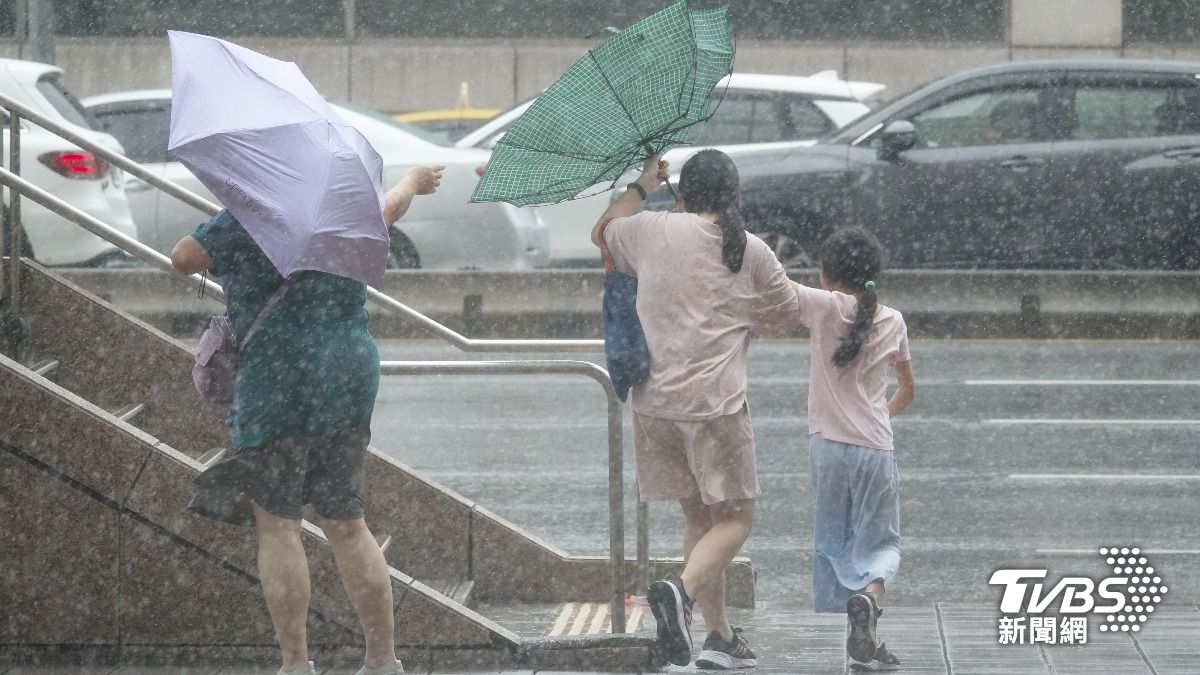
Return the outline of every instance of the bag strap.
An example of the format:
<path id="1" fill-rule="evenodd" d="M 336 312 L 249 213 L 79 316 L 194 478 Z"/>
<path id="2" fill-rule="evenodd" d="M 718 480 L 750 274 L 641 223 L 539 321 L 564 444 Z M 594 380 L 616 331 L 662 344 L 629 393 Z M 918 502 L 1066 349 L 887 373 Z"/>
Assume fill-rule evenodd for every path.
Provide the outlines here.
<path id="1" fill-rule="evenodd" d="M 605 271 L 607 273 L 614 272 L 616 268 L 605 238 L 605 230 L 613 219 L 609 218 L 600 225 L 599 234 L 599 248 L 600 248 Z"/>
<path id="2" fill-rule="evenodd" d="M 239 351 L 245 348 L 255 333 L 261 328 L 273 307 L 280 301 L 297 278 L 293 277 L 286 280 L 274 291 L 256 317 L 239 345 Z"/>

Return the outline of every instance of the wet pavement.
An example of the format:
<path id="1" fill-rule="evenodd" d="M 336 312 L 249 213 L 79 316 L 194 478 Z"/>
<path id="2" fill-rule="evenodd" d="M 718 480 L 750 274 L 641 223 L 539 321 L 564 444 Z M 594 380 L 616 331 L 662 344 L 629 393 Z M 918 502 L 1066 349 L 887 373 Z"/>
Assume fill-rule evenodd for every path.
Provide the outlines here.
<path id="1" fill-rule="evenodd" d="M 1097 552 L 1101 546 L 1140 546 L 1170 585 L 1169 602 L 1200 602 L 1200 555 L 1195 518 L 1200 502 L 1200 342 L 955 341 L 918 340 L 912 346 L 919 393 L 913 405 L 894 421 L 901 485 L 902 563 L 888 600 L 903 605 L 963 602 L 997 605 L 1000 592 L 986 582 L 999 567 L 1047 567 L 1054 574 L 1102 575 L 1107 567 Z M 594 381 L 560 376 L 510 377 L 385 377 L 376 409 L 373 444 L 409 465 L 572 554 L 607 555 L 608 497 L 604 398 Z M 744 551 L 755 563 L 759 601 L 809 606 L 813 498 L 808 473 L 806 415 L 809 344 L 802 340 L 753 342 L 750 353 L 750 400 L 763 494 L 757 505 L 755 529 Z M 650 505 L 651 555 L 679 556 L 681 519 L 676 505 L 660 503 Z M 436 343 L 386 341 L 381 351 L 389 359 L 496 358 L 462 354 Z M 633 460 L 626 414 L 626 553 L 634 553 Z"/>
<path id="2" fill-rule="evenodd" d="M 1200 630 L 1200 607 L 1174 606 L 1155 615 L 1140 634 L 1097 632 L 1093 622 L 1085 644 L 999 644 L 997 638 L 998 614 L 993 606 L 946 603 L 929 605 L 887 608 L 880 622 L 880 636 L 902 661 L 900 673 L 951 675 L 1076 675 L 1176 675 L 1200 673 L 1200 660 L 1196 646 Z M 839 674 L 848 672 L 844 650 L 846 631 L 844 615 L 816 614 L 802 608 L 775 607 L 765 604 L 753 610 L 733 610 L 731 620 L 743 629 L 760 662 L 757 668 L 745 671 L 766 675 Z M 274 675 L 277 665 L 257 667 L 195 666 L 175 669 L 161 666 L 0 668 L 0 675 L 111 675 Z M 513 612 L 528 619 L 524 624 L 515 619 L 509 625 L 522 634 L 531 637 L 545 634 L 547 623 L 529 619 L 527 607 Z M 694 664 L 687 667 L 668 666 L 662 673 L 703 673 Z M 317 669 L 322 673 L 353 675 L 355 668 Z M 510 670 L 504 674 L 549 675 L 552 671 Z M 692 631 L 697 645 L 703 640 L 703 631 L 698 626 Z M 641 628 L 652 631 L 652 619 Z M 554 614 L 558 608 L 547 608 L 547 616 Z M 503 608 L 493 608 L 495 614 L 504 615 Z"/>
<path id="3" fill-rule="evenodd" d="M 1037 342 L 921 340 L 912 344 L 919 397 L 895 423 L 897 456 L 901 469 L 903 556 L 900 573 L 890 588 L 880 635 L 902 660 L 905 673 L 1200 673 L 1200 556 L 1195 517 L 1200 508 L 1200 342 Z M 607 554 L 607 475 L 604 399 L 594 381 L 562 377 L 385 377 L 376 408 L 373 445 L 573 555 Z M 732 611 L 760 659 L 759 673 L 845 673 L 844 616 L 813 614 L 808 590 L 812 523 L 806 437 L 807 341 L 756 342 L 751 349 L 750 399 L 763 489 L 753 534 L 745 550 L 757 569 L 758 607 Z M 1140 632 L 1099 632 L 1105 616 L 1089 614 L 1088 645 L 999 644 L 1000 588 L 987 582 L 999 568 L 1047 568 L 1051 579 L 1066 575 L 1100 579 L 1110 570 L 1099 547 L 1138 547 L 1170 590 Z M 482 607 L 480 611 L 527 637 L 547 635 L 563 607 Z M 275 665 L 258 668 L 0 668 L 0 675 L 123 673 L 275 673 Z M 680 517 L 672 504 L 654 504 L 650 510 L 652 556 L 678 556 Z M 464 355 L 435 342 L 384 341 L 384 359 L 492 359 L 501 355 Z M 633 555 L 634 492 L 627 415 L 626 452 L 627 553 Z"/>

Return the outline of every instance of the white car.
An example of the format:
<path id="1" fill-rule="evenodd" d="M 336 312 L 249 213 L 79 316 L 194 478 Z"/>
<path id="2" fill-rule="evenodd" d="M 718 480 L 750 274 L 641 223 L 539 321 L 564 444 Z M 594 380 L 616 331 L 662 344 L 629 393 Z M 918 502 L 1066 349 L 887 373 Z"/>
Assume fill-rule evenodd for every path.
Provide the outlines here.
<path id="1" fill-rule="evenodd" d="M 689 137 L 689 146 L 673 149 L 664 155 L 676 174 L 686 160 L 700 148 L 715 147 L 736 158 L 763 150 L 811 145 L 818 138 L 849 123 L 881 105 L 884 84 L 841 80 L 835 71 L 824 71 L 808 77 L 736 73 L 722 80 L 713 90 L 712 99 L 717 108 L 710 119 L 694 127 Z M 539 215 L 549 229 L 551 264 L 598 264 L 599 256 L 590 239 L 590 230 L 611 200 L 610 184 L 604 183 L 587 190 L 582 197 L 555 205 L 527 207 Z M 531 104 L 531 100 L 502 113 L 457 142 L 458 147 L 492 149 L 506 131 Z M 637 173 L 632 172 L 615 182 L 618 189 L 633 179 Z"/>
<path id="2" fill-rule="evenodd" d="M 548 254 L 548 237 L 537 213 L 503 204 L 468 202 L 489 156 L 489 151 L 445 146 L 420 131 L 375 112 L 344 103 L 331 102 L 337 114 L 363 134 L 384 160 L 384 188 L 392 186 L 412 165 L 443 164 L 447 167 L 437 194 L 416 199 L 406 216 L 392 228 L 392 266 L 405 268 L 514 270 L 543 266 Z M 184 166 L 168 154 L 171 95 L 170 89 L 110 93 L 89 97 L 81 101 L 102 128 L 123 141 L 129 157 L 162 176 L 212 200 L 212 195 Z M 165 253 L 205 218 L 200 212 L 132 177 L 126 189 L 145 244 Z"/>
<path id="3" fill-rule="evenodd" d="M 123 172 L 103 159 L 76 146 L 37 124 L 24 120 L 21 126 L 21 177 L 131 237 L 137 238 L 138 234 L 123 187 Z M 61 82 L 62 70 L 52 65 L 11 59 L 0 59 L 0 92 L 64 126 L 74 133 L 109 149 L 122 153 L 122 146 L 111 135 L 94 130 L 85 111 Z M 21 221 L 26 245 L 24 254 L 45 265 L 60 266 L 85 266 L 109 264 L 129 259 L 118 248 L 29 200 L 24 198 L 21 202 Z M 3 162 L 8 164 L 9 120 L 7 113 L 0 110 L 4 143 Z M 4 217 L 8 214 L 8 193 L 6 189 Z"/>

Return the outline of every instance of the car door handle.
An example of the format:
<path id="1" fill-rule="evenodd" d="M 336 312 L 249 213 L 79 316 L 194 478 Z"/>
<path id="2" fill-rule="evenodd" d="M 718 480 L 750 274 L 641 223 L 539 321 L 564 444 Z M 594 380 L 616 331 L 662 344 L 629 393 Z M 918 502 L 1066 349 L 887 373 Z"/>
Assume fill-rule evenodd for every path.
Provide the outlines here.
<path id="1" fill-rule="evenodd" d="M 1046 163 L 1044 159 L 1033 157 L 1017 156 L 1000 162 L 1000 166 L 1005 169 L 1020 172 L 1026 171 L 1031 168 L 1042 166 Z"/>
<path id="2" fill-rule="evenodd" d="M 130 177 L 125 181 L 125 191 L 134 193 L 143 192 L 151 189 L 151 185 L 145 181 L 138 178 Z"/>
<path id="3" fill-rule="evenodd" d="M 1200 158 L 1200 147 L 1189 147 L 1165 151 L 1162 155 L 1166 158 L 1173 159 L 1183 162 L 1189 161 Z"/>

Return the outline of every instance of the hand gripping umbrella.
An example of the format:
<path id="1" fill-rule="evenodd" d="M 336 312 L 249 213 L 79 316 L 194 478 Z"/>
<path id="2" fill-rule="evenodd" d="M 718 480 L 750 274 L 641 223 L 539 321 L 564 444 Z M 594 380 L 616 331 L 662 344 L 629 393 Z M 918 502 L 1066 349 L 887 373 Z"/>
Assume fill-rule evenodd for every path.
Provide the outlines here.
<path id="1" fill-rule="evenodd" d="M 276 60 L 228 42 L 203 35 L 170 31 L 173 93 L 169 149 L 240 222 L 283 276 L 302 270 L 315 270 L 343 276 L 380 288 L 389 252 L 389 235 L 383 219 L 382 160 L 364 137 L 339 117 L 293 63 Z"/>
<path id="2" fill-rule="evenodd" d="M 504 135 L 494 150 L 483 177 L 473 193 L 472 201 L 503 201 L 519 206 L 556 203 L 569 199 L 598 183 L 614 182 L 626 171 L 649 157 L 685 142 L 689 128 L 709 117 L 709 95 L 718 82 L 729 73 L 734 58 L 725 5 L 703 7 L 681 0 L 638 22 L 593 49 L 541 95 Z"/>

